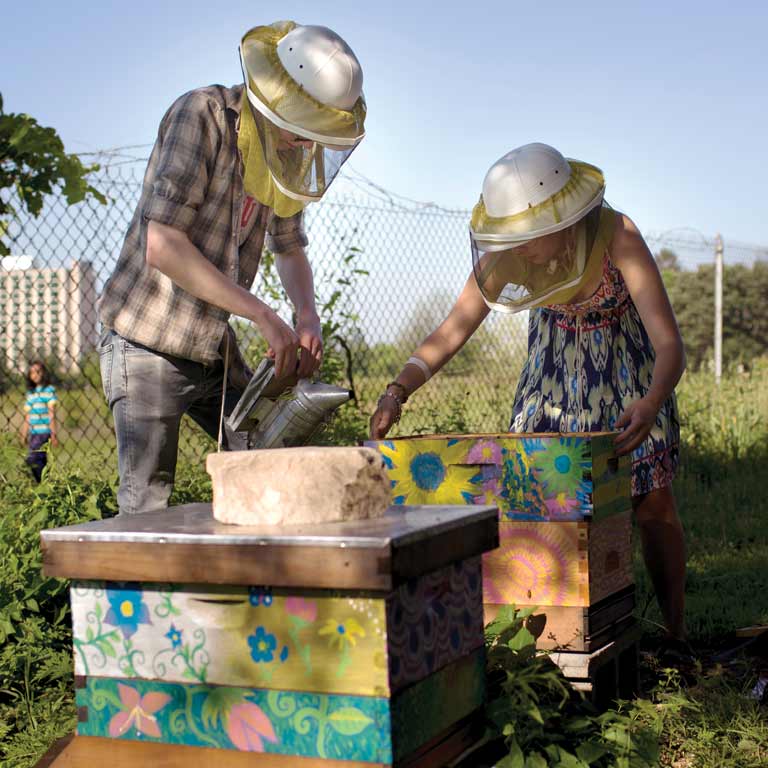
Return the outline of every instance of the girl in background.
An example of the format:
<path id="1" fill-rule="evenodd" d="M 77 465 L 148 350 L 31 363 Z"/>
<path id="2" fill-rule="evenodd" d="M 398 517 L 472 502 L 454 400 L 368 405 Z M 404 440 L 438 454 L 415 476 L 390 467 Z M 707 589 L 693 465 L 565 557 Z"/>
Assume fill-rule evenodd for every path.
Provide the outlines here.
<path id="1" fill-rule="evenodd" d="M 685 556 L 683 532 L 670 486 L 678 465 L 679 427 L 674 389 L 685 368 L 684 349 L 674 314 L 654 260 L 635 224 L 626 216 L 612 210 L 603 200 L 605 184 L 602 172 L 590 164 L 564 158 L 556 149 L 543 144 L 529 144 L 510 152 L 493 165 L 485 177 L 481 199 L 473 211 L 470 229 L 474 271 L 444 322 L 424 340 L 382 396 L 371 420 L 371 438 L 382 439 L 398 419 L 405 400 L 453 357 L 493 309 L 505 312 L 530 311 L 528 355 L 515 395 L 510 431 L 527 433 L 622 430 L 614 442 L 617 454 L 632 454 L 632 502 L 641 537 L 644 557 L 672 644 L 685 640 L 684 607 Z"/>
<path id="2" fill-rule="evenodd" d="M 42 361 L 37 360 L 30 362 L 26 376 L 27 390 L 25 404 L 25 419 L 22 431 L 22 438 L 28 445 L 29 451 L 26 462 L 30 467 L 37 482 L 41 481 L 42 473 L 47 463 L 47 454 L 43 448 L 48 441 L 53 446 L 57 445 L 55 410 L 57 399 L 54 386 L 50 382 L 50 374 Z"/>

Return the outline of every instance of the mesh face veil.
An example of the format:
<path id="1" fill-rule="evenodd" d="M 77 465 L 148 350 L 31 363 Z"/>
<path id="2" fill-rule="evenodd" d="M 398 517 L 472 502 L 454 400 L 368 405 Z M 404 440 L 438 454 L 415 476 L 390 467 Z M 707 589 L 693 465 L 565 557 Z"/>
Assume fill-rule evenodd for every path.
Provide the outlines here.
<path id="1" fill-rule="evenodd" d="M 530 144 L 509 153 L 492 166 L 485 178 L 482 196 L 473 211 L 470 230 L 474 274 L 479 288 L 487 304 L 494 310 L 511 313 L 550 303 L 567 303 L 594 274 L 594 251 L 597 237 L 613 214 L 603 204 L 604 182 L 602 173 L 594 166 L 566 159 L 554 148 L 541 144 Z"/>
<path id="2" fill-rule="evenodd" d="M 362 90 L 362 70 L 352 50 L 338 35 L 323 27 L 299 26 L 292 22 L 278 22 L 269 26 L 257 27 L 246 33 L 241 42 L 240 54 L 249 105 L 254 115 L 267 166 L 278 188 L 286 195 L 298 200 L 309 202 L 320 199 L 364 135 L 366 108 Z"/>

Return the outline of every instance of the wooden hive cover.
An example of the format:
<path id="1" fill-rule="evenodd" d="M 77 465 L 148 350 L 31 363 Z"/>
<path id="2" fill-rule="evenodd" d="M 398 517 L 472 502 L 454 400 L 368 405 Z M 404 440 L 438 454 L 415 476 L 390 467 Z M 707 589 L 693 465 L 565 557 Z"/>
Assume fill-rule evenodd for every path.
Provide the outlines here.
<path id="1" fill-rule="evenodd" d="M 381 517 L 368 520 L 296 526 L 230 526 L 214 520 L 210 504 L 200 503 L 173 507 L 160 512 L 114 518 L 41 531 L 45 575 L 82 580 L 89 580 L 219 584 L 268 584 L 272 586 L 335 589 L 389 590 L 406 581 L 456 561 L 478 555 L 499 545 L 497 510 L 491 506 L 420 506 L 392 507 Z"/>

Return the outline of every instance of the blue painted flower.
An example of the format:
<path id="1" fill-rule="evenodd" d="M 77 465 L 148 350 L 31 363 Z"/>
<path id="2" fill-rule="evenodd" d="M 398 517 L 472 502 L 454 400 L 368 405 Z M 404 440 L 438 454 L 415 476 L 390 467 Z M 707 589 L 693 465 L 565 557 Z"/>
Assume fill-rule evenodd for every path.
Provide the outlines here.
<path id="1" fill-rule="evenodd" d="M 110 606 L 104 618 L 105 623 L 118 627 L 125 638 L 129 638 L 137 631 L 140 624 L 151 624 L 149 610 L 142 600 L 142 593 L 140 589 L 119 588 L 115 589 L 107 589 L 106 594 Z"/>
<path id="2" fill-rule="evenodd" d="M 284 645 L 280 654 L 280 660 L 283 664 L 287 659 L 289 654 L 289 650 L 287 645 Z"/>
<path id="3" fill-rule="evenodd" d="M 173 649 L 179 648 L 182 644 L 182 630 L 177 630 L 172 623 L 169 630 L 164 636 L 171 641 L 172 647 Z"/>
<path id="4" fill-rule="evenodd" d="M 268 607 L 273 604 L 272 588 L 267 586 L 255 586 L 249 588 L 249 601 L 252 606 L 257 606 L 261 605 Z"/>
<path id="5" fill-rule="evenodd" d="M 267 632 L 263 626 L 258 626 L 253 635 L 248 637 L 248 641 L 251 651 L 251 656 L 254 661 L 258 663 L 263 662 L 271 662 L 274 658 L 274 653 L 277 643 L 275 636 Z"/>
<path id="6" fill-rule="evenodd" d="M 442 460 L 436 453 L 421 453 L 414 457 L 410 466 L 412 476 L 415 483 L 420 489 L 432 491 L 436 490 L 441 484 L 445 478 L 446 474 L 446 469 Z"/>

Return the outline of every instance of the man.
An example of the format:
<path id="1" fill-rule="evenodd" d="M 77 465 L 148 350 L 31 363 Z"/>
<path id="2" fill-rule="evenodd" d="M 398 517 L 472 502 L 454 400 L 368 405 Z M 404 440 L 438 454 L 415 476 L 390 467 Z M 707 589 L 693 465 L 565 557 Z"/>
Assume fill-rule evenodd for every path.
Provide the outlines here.
<path id="1" fill-rule="evenodd" d="M 116 267 L 102 294 L 99 311 L 105 330 L 99 344 L 102 382 L 115 421 L 120 479 L 118 502 L 121 515 L 165 509 L 173 486 L 181 417 L 185 412 L 214 437 L 218 435 L 222 400 L 225 415 L 232 411 L 248 375 L 227 320 L 231 313 L 251 320 L 266 339 L 278 376 L 297 370 L 299 377 L 309 376 L 321 363 L 322 351 L 321 327 L 315 304 L 312 271 L 304 251 L 303 207 L 321 198 L 341 166 L 364 136 L 365 107 L 360 64 L 349 46 L 328 28 L 281 22 L 249 30 L 239 46 L 245 85 L 228 88 L 216 85 L 192 91 L 179 98 L 164 116 L 146 171 L 142 193 Z M 250 290 L 264 245 L 275 254 L 279 276 L 295 309 L 296 327 L 292 328 Z M 226 358 L 229 385 L 223 394 Z M 223 442 L 231 448 L 236 437 L 228 435 Z"/>

